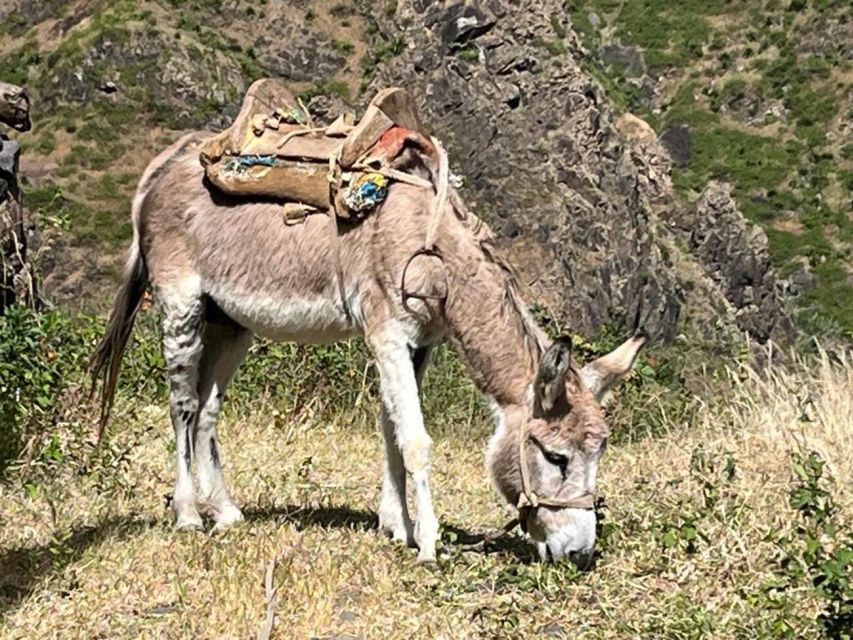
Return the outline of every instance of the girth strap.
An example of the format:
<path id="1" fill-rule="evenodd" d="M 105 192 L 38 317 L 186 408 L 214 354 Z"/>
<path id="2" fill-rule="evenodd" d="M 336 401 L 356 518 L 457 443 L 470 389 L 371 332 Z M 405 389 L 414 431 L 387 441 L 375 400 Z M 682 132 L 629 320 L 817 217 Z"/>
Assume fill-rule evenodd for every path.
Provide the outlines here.
<path id="1" fill-rule="evenodd" d="M 343 147 L 339 147 L 336 153 L 330 156 L 328 173 L 329 189 L 329 199 L 331 211 L 332 241 L 332 249 L 336 265 L 336 276 L 341 304 L 348 324 L 352 324 L 353 320 L 351 312 L 347 303 L 341 251 L 341 241 L 339 233 L 337 205 L 337 192 L 339 188 L 341 172 L 340 159 Z"/>
<path id="2" fill-rule="evenodd" d="M 439 141 L 431 136 L 430 141 L 436 150 L 438 157 L 438 170 L 435 184 L 408 174 L 403 174 L 408 178 L 400 181 L 411 184 L 424 183 L 435 189 L 435 194 L 433 198 L 423 246 L 412 254 L 404 265 L 401 275 L 400 291 L 404 307 L 409 298 L 424 300 L 445 300 L 447 295 L 434 295 L 424 294 L 408 291 L 406 284 L 406 275 L 409 268 L 414 259 L 423 255 L 437 258 L 443 262 L 443 256 L 436 242 L 442 216 L 446 208 L 450 193 L 449 188 L 449 162 L 447 154 Z M 394 170 L 386 170 L 389 177 L 396 179 L 395 174 L 401 173 Z"/>

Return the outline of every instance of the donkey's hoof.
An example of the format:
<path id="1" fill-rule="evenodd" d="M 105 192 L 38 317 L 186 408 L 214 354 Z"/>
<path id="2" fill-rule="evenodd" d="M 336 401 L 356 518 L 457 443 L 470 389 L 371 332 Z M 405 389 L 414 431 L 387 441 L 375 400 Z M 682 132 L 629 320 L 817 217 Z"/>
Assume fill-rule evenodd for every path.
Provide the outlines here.
<path id="1" fill-rule="evenodd" d="M 380 523 L 380 529 L 383 534 L 395 542 L 401 543 L 407 547 L 412 548 L 416 546 L 413 533 L 405 525 L 401 524 L 393 526 Z"/>
<path id="2" fill-rule="evenodd" d="M 184 512 L 177 515 L 175 524 L 175 528 L 180 531 L 199 531 L 203 530 L 203 522 L 200 515 L 197 512 L 193 513 L 188 513 Z"/>
<path id="3" fill-rule="evenodd" d="M 417 565 L 428 566 L 433 566 L 437 565 L 436 553 L 434 549 L 423 549 L 419 551 L 416 562 Z"/>
<path id="4" fill-rule="evenodd" d="M 223 531 L 244 520 L 244 516 L 239 508 L 232 504 L 227 505 L 216 513 L 215 518 L 216 523 L 214 527 L 214 531 Z"/>

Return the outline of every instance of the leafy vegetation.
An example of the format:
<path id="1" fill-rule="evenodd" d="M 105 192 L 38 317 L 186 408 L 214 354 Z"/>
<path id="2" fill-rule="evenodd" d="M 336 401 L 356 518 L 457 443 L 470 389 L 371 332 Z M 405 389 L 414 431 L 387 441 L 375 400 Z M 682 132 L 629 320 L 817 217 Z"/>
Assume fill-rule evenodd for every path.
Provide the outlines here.
<path id="1" fill-rule="evenodd" d="M 405 41 L 403 37 L 399 36 L 391 38 L 385 38 L 379 35 L 372 47 L 362 61 L 363 74 L 365 79 L 369 80 L 375 75 L 378 65 L 383 62 L 401 54 L 405 47 Z"/>
<path id="2" fill-rule="evenodd" d="M 303 102 L 307 102 L 316 96 L 321 95 L 337 95 L 345 99 L 349 98 L 350 94 L 349 86 L 345 82 L 334 79 L 329 79 L 321 81 L 315 82 L 312 86 L 299 93 L 298 96 Z"/>
<path id="3" fill-rule="evenodd" d="M 853 633 L 853 548 L 853 533 L 838 519 L 841 514 L 835 498 L 836 487 L 832 477 L 827 477 L 826 462 L 815 450 L 805 453 L 795 452 L 791 455 L 794 478 L 790 493 L 791 506 L 798 512 L 795 529 L 778 536 L 775 541 L 782 551 L 778 581 L 768 584 L 768 593 L 776 602 L 784 592 L 795 588 L 798 583 L 809 582 L 824 602 L 817 619 L 829 638 L 850 638 Z M 789 625 L 779 627 L 789 637 L 796 637 L 796 630 Z"/>

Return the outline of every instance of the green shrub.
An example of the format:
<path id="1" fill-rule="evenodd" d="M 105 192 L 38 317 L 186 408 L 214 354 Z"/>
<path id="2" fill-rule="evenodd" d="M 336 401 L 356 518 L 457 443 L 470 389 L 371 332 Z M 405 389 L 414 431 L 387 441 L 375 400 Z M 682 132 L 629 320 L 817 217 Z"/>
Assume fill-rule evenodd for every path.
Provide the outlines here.
<path id="1" fill-rule="evenodd" d="M 51 450 L 47 455 L 56 458 L 59 440 L 54 437 L 60 434 L 89 440 L 93 435 L 96 416 L 87 402 L 89 383 L 87 369 L 89 358 L 105 327 L 104 319 L 84 314 L 73 315 L 57 310 L 38 313 L 23 306 L 11 306 L 0 317 L 0 475 L 30 442 L 34 444 L 30 451 L 31 458 L 43 448 Z M 165 364 L 161 353 L 157 316 L 143 313 L 124 359 L 120 388 L 125 395 L 140 401 L 150 401 L 166 396 Z"/>
<path id="2" fill-rule="evenodd" d="M 68 318 L 56 311 L 40 314 L 22 306 L 11 306 L 0 317 L 0 474 L 31 438 L 48 432 L 62 408 L 62 402 L 69 387 L 79 381 L 79 360 L 83 356 L 85 339 L 74 331 Z"/>
<path id="3" fill-rule="evenodd" d="M 327 96 L 337 95 L 346 100 L 350 97 L 350 91 L 349 86 L 345 82 L 335 79 L 327 79 L 316 82 L 309 88 L 299 93 L 298 98 L 306 103 L 316 96 L 322 95 Z"/>
<path id="4" fill-rule="evenodd" d="M 362 67 L 365 80 L 371 79 L 375 74 L 379 64 L 401 54 L 405 49 L 406 44 L 404 39 L 400 36 L 389 39 L 380 37 L 373 46 L 362 59 Z"/>
<path id="5" fill-rule="evenodd" d="M 829 638 L 853 638 L 853 583 L 851 579 L 851 564 L 853 560 L 853 534 L 839 519 L 840 511 L 833 496 L 834 480 L 826 472 L 824 461 L 817 452 L 796 453 L 792 455 L 793 480 L 790 492 L 790 505 L 798 513 L 794 529 L 782 535 L 772 532 L 767 535 L 782 551 L 776 579 L 765 586 L 767 598 L 789 618 L 798 592 L 804 588 L 811 589 L 819 596 L 824 606 L 816 619 Z M 794 630 L 780 620 L 779 635 L 785 637 L 795 637 Z"/>

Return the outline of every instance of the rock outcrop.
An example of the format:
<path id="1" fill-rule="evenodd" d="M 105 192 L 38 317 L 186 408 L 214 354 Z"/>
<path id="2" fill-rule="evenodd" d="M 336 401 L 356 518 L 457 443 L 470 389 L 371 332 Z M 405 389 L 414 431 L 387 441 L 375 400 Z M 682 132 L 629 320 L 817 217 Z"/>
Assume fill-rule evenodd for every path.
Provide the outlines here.
<path id="1" fill-rule="evenodd" d="M 729 300 L 739 327 L 762 342 L 771 336 L 785 313 L 776 293 L 765 243 L 753 238 L 730 198 L 727 205 L 718 198 L 719 186 L 708 192 L 695 213 L 702 222 L 686 255 L 674 260 L 673 252 L 683 251 L 670 222 L 676 216 L 669 176 L 669 159 L 648 125 L 634 116 L 617 114 L 598 85 L 581 69 L 582 51 L 557 1 L 493 1 L 446 5 L 414 1 L 402 3 L 395 14 L 376 16 L 379 34 L 402 34 L 408 44 L 403 54 L 381 66 L 372 88 L 395 84 L 407 87 L 423 106 L 425 120 L 446 143 L 455 169 L 466 177 L 466 194 L 473 208 L 489 221 L 533 292 L 567 326 L 589 333 L 610 322 L 628 328 L 639 325 L 665 341 L 677 334 L 680 319 L 690 315 L 678 263 L 698 261 L 708 276 L 707 294 Z M 719 320 L 702 316 L 702 323 Z"/>
<path id="2" fill-rule="evenodd" d="M 0 314 L 8 306 L 15 303 L 31 304 L 36 300 L 35 281 L 28 259 L 26 229 L 18 179 L 20 145 L 0 132 Z M 0 122 L 19 131 L 26 131 L 30 129 L 29 97 L 21 87 L 0 81 Z"/>
<path id="3" fill-rule="evenodd" d="M 703 191 L 692 216 L 688 216 L 685 232 L 689 233 L 690 251 L 721 290 L 735 312 L 735 320 L 739 328 L 762 342 L 791 331 L 790 323 L 785 313 L 769 254 L 767 236 L 761 228 L 748 222 L 739 210 L 732 196 L 732 187 L 724 183 L 712 182 Z"/>

